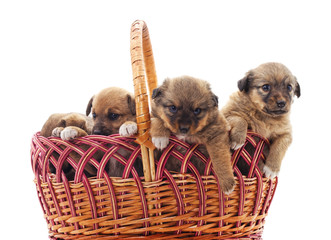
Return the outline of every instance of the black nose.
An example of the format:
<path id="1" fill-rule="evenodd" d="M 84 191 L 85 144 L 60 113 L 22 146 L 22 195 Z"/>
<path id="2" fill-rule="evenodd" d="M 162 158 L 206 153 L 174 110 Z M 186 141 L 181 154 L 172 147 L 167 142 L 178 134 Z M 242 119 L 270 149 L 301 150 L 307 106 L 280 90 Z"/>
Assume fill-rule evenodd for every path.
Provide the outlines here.
<path id="1" fill-rule="evenodd" d="M 101 129 L 93 129 L 92 134 L 97 135 L 103 135 L 103 133 Z"/>
<path id="2" fill-rule="evenodd" d="M 189 131 L 189 128 L 185 127 L 180 127 L 180 132 L 185 134 L 186 133 Z"/>
<path id="3" fill-rule="evenodd" d="M 281 101 L 277 101 L 277 106 L 280 108 L 284 108 L 286 106 L 286 102 L 282 100 Z"/>

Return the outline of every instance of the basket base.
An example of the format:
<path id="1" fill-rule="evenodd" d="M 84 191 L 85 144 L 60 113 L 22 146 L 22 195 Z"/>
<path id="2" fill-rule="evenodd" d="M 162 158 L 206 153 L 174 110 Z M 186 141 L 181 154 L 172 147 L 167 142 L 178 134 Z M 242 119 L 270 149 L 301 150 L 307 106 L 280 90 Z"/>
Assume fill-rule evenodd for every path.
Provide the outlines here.
<path id="1" fill-rule="evenodd" d="M 82 235 L 70 236 L 63 238 L 58 238 L 50 237 L 51 240 L 105 240 L 124 239 L 135 240 L 167 240 L 172 239 L 177 240 L 175 239 L 200 240 L 254 240 L 263 240 L 260 234 L 248 237 L 241 237 L 225 238 L 225 236 L 216 236 L 210 235 L 196 236 L 192 236 L 192 234 L 186 233 L 182 234 L 177 234 L 179 235 L 170 234 L 155 234 L 147 236 L 128 235 L 108 236 L 102 235 L 86 236 Z"/>

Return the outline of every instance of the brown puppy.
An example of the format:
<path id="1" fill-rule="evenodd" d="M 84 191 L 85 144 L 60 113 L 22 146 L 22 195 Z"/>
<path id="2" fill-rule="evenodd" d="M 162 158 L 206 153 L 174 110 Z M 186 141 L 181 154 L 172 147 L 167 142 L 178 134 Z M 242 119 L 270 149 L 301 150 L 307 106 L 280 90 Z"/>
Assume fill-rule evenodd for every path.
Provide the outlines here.
<path id="1" fill-rule="evenodd" d="M 91 98 L 87 106 L 86 113 L 87 117 L 92 112 L 93 124 L 92 134 L 99 135 L 109 135 L 118 133 L 122 136 L 128 137 L 137 133 L 136 114 L 134 95 L 124 89 L 116 87 L 110 87 L 100 91 L 100 92 Z M 109 176 L 121 177 L 125 166 L 112 157 L 109 162 Z M 134 168 L 137 170 L 139 175 L 143 176 L 143 169 L 141 160 L 139 158 L 134 164 Z M 123 149 L 121 149 L 117 152 L 126 158 L 132 153 Z"/>
<path id="2" fill-rule="evenodd" d="M 86 111 L 87 116 L 92 112 L 93 121 L 94 123 L 92 131 L 92 134 L 101 135 L 109 135 L 113 134 L 118 133 L 123 136 L 129 136 L 133 135 L 137 132 L 136 117 L 134 96 L 126 90 L 119 88 L 115 87 L 111 87 L 102 90 L 96 95 L 91 98 L 88 104 Z"/>
<path id="3" fill-rule="evenodd" d="M 82 114 L 78 113 L 67 113 L 63 114 L 61 113 L 57 113 L 51 115 L 45 123 L 42 128 L 40 134 L 41 136 L 48 137 L 53 136 L 60 137 L 64 140 L 70 140 L 74 138 L 85 136 L 91 134 L 93 125 L 92 119 Z"/>
<path id="4" fill-rule="evenodd" d="M 158 149 L 163 149 L 169 144 L 169 137 L 171 133 L 177 136 L 178 138 L 191 143 L 200 143 L 205 145 L 212 161 L 215 172 L 219 179 L 220 185 L 223 191 L 228 194 L 232 192 L 235 185 L 235 181 L 231 165 L 231 158 L 228 133 L 230 129 L 228 124 L 223 116 L 218 109 L 218 98 L 212 93 L 209 83 L 189 76 L 185 76 L 172 79 L 166 79 L 162 85 L 153 91 L 152 100 L 152 113 L 151 132 L 152 141 Z"/>
<path id="5" fill-rule="evenodd" d="M 264 166 L 261 162 L 259 165 L 267 177 L 273 178 L 278 175 L 282 160 L 288 147 L 292 141 L 291 128 L 289 117 L 290 108 L 293 101 L 294 96 L 300 97 L 300 87 L 295 77 L 283 64 L 277 63 L 265 63 L 248 72 L 244 78 L 238 81 L 238 87 L 240 91 L 236 92 L 231 96 L 229 101 L 222 111 L 231 126 L 231 135 L 230 133 L 231 146 L 234 150 L 240 148 L 245 142 L 247 131 L 249 129 L 269 139 L 271 143 L 270 150 Z"/>

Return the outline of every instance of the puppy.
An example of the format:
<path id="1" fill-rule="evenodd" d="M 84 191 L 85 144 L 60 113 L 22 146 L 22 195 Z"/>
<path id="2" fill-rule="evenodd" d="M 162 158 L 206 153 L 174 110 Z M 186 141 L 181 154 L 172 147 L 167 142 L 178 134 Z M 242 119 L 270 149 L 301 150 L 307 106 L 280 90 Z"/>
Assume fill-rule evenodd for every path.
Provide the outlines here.
<path id="1" fill-rule="evenodd" d="M 218 109 L 218 98 L 212 92 L 208 83 L 202 80 L 187 76 L 170 79 L 166 79 L 162 85 L 153 91 L 152 100 L 152 114 L 151 129 L 150 133 L 154 144 L 160 151 L 168 145 L 170 134 L 175 134 L 178 138 L 191 143 L 205 144 L 210 157 L 216 174 L 219 180 L 222 190 L 228 194 L 232 192 L 235 185 L 235 181 L 231 165 L 231 158 L 228 132 L 230 128 L 224 117 Z"/>
<path id="2" fill-rule="evenodd" d="M 294 96 L 300 97 L 300 86 L 295 77 L 283 64 L 270 62 L 263 64 L 247 72 L 244 78 L 238 81 L 238 85 L 239 91 L 235 93 L 231 96 L 229 101 L 222 111 L 231 126 L 230 139 L 232 149 L 238 149 L 245 143 L 247 128 L 270 140 L 270 149 L 265 164 L 259 162 L 259 165 L 266 177 L 273 178 L 279 174 L 282 160 L 288 147 L 292 141 L 291 126 L 289 119 L 290 109 L 293 102 Z"/>
<path id="3" fill-rule="evenodd" d="M 79 113 L 57 113 L 51 115 L 45 123 L 42 128 L 40 134 L 41 136 L 48 137 L 53 136 L 60 137 L 64 140 L 70 140 L 78 137 L 82 137 L 91 134 L 93 125 L 93 122 L 91 118 Z"/>
<path id="4" fill-rule="evenodd" d="M 111 87 L 102 90 L 97 94 L 91 98 L 87 106 L 86 113 L 87 117 L 92 111 L 93 125 L 92 134 L 99 135 L 109 135 L 113 134 L 118 133 L 123 136 L 131 136 L 137 133 L 136 115 L 135 104 L 134 96 L 126 90 L 116 87 Z"/>
<path id="5" fill-rule="evenodd" d="M 92 112 L 93 123 L 92 134 L 97 135 L 110 135 L 119 133 L 121 136 L 128 137 L 136 134 L 138 130 L 136 122 L 136 109 L 134 95 L 124 89 L 116 87 L 110 87 L 102 90 L 91 98 L 87 106 L 86 111 L 87 116 Z M 122 176 L 125 166 L 112 157 L 109 162 L 109 176 L 119 177 Z M 139 176 L 143 176 L 143 168 L 141 159 L 137 159 L 134 164 L 134 168 L 138 171 Z M 121 148 L 117 153 L 118 153 L 127 159 L 131 153 Z"/>

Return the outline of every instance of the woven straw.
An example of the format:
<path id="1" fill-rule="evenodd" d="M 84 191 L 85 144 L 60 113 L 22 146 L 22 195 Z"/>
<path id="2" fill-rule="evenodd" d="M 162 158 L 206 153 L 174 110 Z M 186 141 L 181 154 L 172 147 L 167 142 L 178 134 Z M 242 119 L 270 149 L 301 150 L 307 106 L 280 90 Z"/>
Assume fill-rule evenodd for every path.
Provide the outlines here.
<path id="1" fill-rule="evenodd" d="M 257 165 L 258 161 L 264 159 L 263 149 L 269 145 L 268 141 L 249 131 L 244 147 L 233 153 L 232 161 L 237 183 L 234 191 L 229 195 L 223 194 L 214 175 L 210 159 L 201 152 L 198 145 L 190 145 L 171 136 L 169 144 L 158 159 L 154 159 L 153 146 L 149 139 L 150 115 L 149 117 L 148 94 L 157 84 L 153 56 L 147 27 L 143 21 L 135 21 L 131 29 L 131 53 L 137 110 L 138 136 L 133 138 L 125 138 L 118 135 L 106 136 L 96 136 L 92 135 L 67 141 L 54 137 L 46 138 L 37 133 L 33 136 L 31 148 L 31 162 L 38 195 L 48 227 L 51 239 L 133 239 L 261 239 L 265 219 L 277 185 L 277 178 L 271 180 L 263 177 Z M 115 159 L 125 166 L 121 177 L 109 176 L 105 168 L 110 159 Z M 170 172 L 165 168 L 167 160 L 171 157 L 183 162 L 178 172 Z M 65 162 L 70 164 L 75 171 L 74 181 L 69 181 L 62 168 Z M 88 178 L 84 172 L 84 168 L 88 163 L 96 168 L 97 176 Z M 134 166 L 135 161 L 142 161 L 144 165 L 144 177 L 140 177 Z M 249 173 L 246 177 L 242 175 L 237 165 L 238 161 L 245 162 Z M 191 161 L 193 158 L 202 162 L 205 167 L 202 171 L 197 169 Z M 49 165 L 55 166 L 56 173 L 49 173 Z M 79 156 L 79 161 L 73 158 Z"/>

